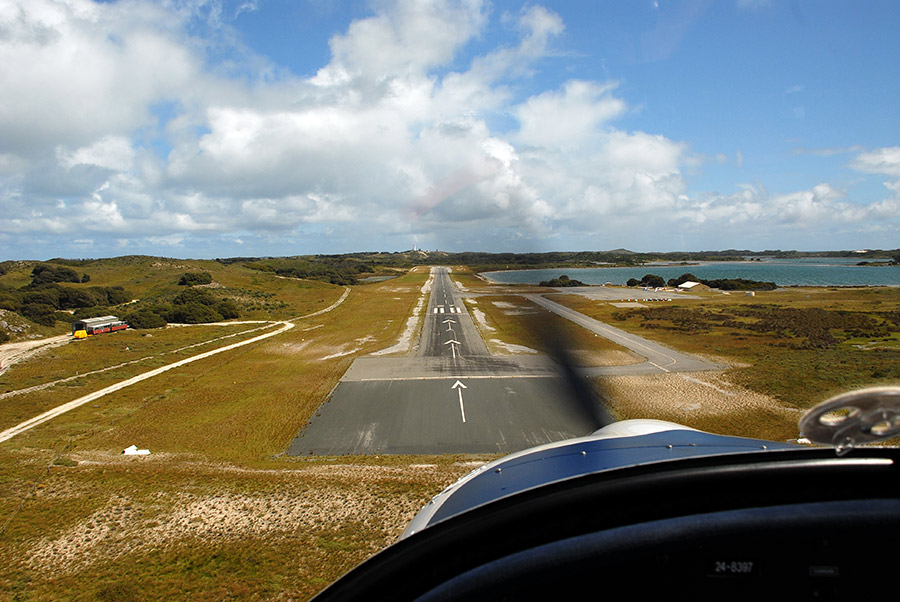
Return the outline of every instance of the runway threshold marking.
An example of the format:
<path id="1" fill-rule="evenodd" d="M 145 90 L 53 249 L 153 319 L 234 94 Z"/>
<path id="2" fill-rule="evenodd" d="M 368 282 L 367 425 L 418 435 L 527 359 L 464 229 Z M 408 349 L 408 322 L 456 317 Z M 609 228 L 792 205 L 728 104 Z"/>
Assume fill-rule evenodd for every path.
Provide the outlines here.
<path id="1" fill-rule="evenodd" d="M 463 399 L 462 390 L 468 387 L 459 380 L 458 379 L 450 389 L 457 389 L 462 422 L 465 424 L 466 420 Z"/>

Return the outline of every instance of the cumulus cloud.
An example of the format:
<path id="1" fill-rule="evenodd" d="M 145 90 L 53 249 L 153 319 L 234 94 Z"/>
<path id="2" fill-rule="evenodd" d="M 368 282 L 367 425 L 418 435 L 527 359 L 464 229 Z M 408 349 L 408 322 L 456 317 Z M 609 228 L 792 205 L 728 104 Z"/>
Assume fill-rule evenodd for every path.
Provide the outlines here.
<path id="1" fill-rule="evenodd" d="M 375 16 L 354 21 L 345 34 L 333 35 L 329 44 L 332 54 L 332 62 L 317 73 L 314 83 L 326 86 L 343 83 L 359 78 L 378 83 L 395 77 L 413 77 L 425 75 L 430 68 L 449 63 L 459 47 L 479 32 L 487 20 L 481 0 L 466 0 L 459 2 L 449 2 L 442 0 L 423 0 L 418 2 L 402 2 L 381 6 Z"/>
<path id="2" fill-rule="evenodd" d="M 516 108 L 515 114 L 521 126 L 516 138 L 521 143 L 539 146 L 580 146 L 597 135 L 600 128 L 623 113 L 626 107 L 624 102 L 610 94 L 615 88 L 614 82 L 601 85 L 591 82 L 574 80 L 566 83 L 562 91 L 548 91 L 532 97 Z"/>
<path id="3" fill-rule="evenodd" d="M 56 154 L 59 165 L 66 169 L 70 169 L 77 165 L 94 166 L 115 171 L 127 171 L 131 169 L 135 155 L 130 139 L 123 136 L 110 135 L 102 138 L 90 145 L 70 151 L 61 146 L 56 148 Z"/>
<path id="4" fill-rule="evenodd" d="M 894 146 L 861 153 L 849 164 L 854 168 L 863 172 L 900 177 L 900 147 Z"/>
<path id="5" fill-rule="evenodd" d="M 202 79 L 201 60 L 177 34 L 178 19 L 159 5 L 147 2 L 122 2 L 114 4 L 98 4 L 89 0 L 30 0 L 26 2 L 5 2 L 0 10 L 0 85 L 6 91 L 0 114 L 0 151 L 27 154 L 42 152 L 48 147 L 89 145 L 109 134 L 128 135 L 151 120 L 150 106 L 156 101 L 181 94 Z"/>
<path id="6" fill-rule="evenodd" d="M 308 78 L 292 74 L 249 52 L 227 24 L 243 12 L 255 10 L 253 3 L 128 0 L 103 4 L 85 0 L 11 0 L 0 4 L 0 85 L 8 92 L 0 104 L 0 245 L 9 250 L 38 232 L 63 240 L 93 240 L 93 249 L 225 249 L 234 244 L 292 254 L 300 240 L 308 252 L 325 242 L 344 252 L 389 240 L 388 246 L 418 240 L 420 245 L 488 249 L 502 238 L 578 236 L 600 249 L 613 231 L 763 224 L 790 227 L 847 220 L 860 224 L 896 209 L 897 193 L 876 204 L 860 205 L 829 183 L 789 194 L 771 195 L 761 186 L 748 186 L 731 195 L 690 195 L 685 166 L 723 162 L 724 155 L 697 156 L 686 144 L 657 133 L 623 129 L 618 124 L 630 107 L 617 82 L 571 78 L 551 88 L 524 93 L 543 61 L 558 59 L 555 48 L 566 28 L 560 16 L 538 4 L 499 16 L 482 0 L 376 1 L 371 16 L 354 21 L 330 39 L 331 59 Z M 859 153 L 850 166 L 863 173 L 900 177 L 900 149 L 888 148 Z M 491 19 L 498 19 L 515 37 L 503 45 L 483 46 L 477 55 L 465 52 L 484 33 Z M 232 44 L 227 66 L 210 49 Z M 259 67 L 267 77 L 244 76 Z"/>
<path id="7" fill-rule="evenodd" d="M 871 203 L 858 203 L 849 198 L 846 192 L 827 183 L 820 183 L 808 189 L 773 195 L 760 184 L 743 185 L 738 192 L 728 195 L 710 195 L 702 199 L 684 201 L 680 206 L 681 217 L 688 230 L 719 228 L 724 232 L 733 232 L 738 240 L 763 240 L 776 234 L 802 237 L 807 230 L 825 234 L 819 243 L 821 249 L 830 248 L 830 237 L 839 231 L 871 230 L 877 223 L 881 229 L 897 231 L 897 225 L 889 222 L 900 213 L 900 204 L 897 199 Z"/>

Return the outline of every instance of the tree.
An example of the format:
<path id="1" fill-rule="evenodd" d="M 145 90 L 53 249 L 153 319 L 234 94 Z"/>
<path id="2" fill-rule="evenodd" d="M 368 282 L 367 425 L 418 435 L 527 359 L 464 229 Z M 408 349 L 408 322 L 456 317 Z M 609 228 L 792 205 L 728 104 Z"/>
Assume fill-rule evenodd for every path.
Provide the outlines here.
<path id="1" fill-rule="evenodd" d="M 22 301 L 23 306 L 28 305 L 36 305 L 36 304 L 52 306 L 54 310 L 60 308 L 61 292 L 60 288 L 56 286 L 49 286 L 37 290 L 26 292 Z"/>
<path id="2" fill-rule="evenodd" d="M 209 284 L 212 282 L 212 276 L 207 272 L 199 272 L 197 273 L 189 272 L 183 274 L 178 284 L 184 286 L 189 286 Z"/>
<path id="3" fill-rule="evenodd" d="M 217 312 L 213 307 L 196 302 L 189 302 L 183 304 L 173 305 L 171 313 L 165 317 L 170 322 L 194 324 L 202 323 L 217 322 L 223 319 L 222 315 Z"/>
<path id="4" fill-rule="evenodd" d="M 665 280 L 661 277 L 657 275 L 650 274 L 646 274 L 640 282 L 641 286 L 654 288 L 663 287 L 666 285 Z"/>
<path id="5" fill-rule="evenodd" d="M 538 286 L 553 287 L 566 287 L 587 286 L 582 282 L 575 279 L 571 279 L 566 275 L 562 275 L 557 278 L 552 279 L 548 281 L 541 281 Z"/>
<path id="6" fill-rule="evenodd" d="M 143 309 L 124 315 L 123 320 L 132 328 L 139 329 L 158 328 L 166 326 L 167 323 L 164 317 L 149 309 Z"/>
<path id="7" fill-rule="evenodd" d="M 53 326 L 56 321 L 56 315 L 55 308 L 50 305 L 37 303 L 22 306 L 21 311 L 22 315 L 36 323 L 46 326 Z"/>
<path id="8" fill-rule="evenodd" d="M 221 315 L 223 319 L 227 319 L 238 318 L 240 315 L 237 305 L 232 299 L 224 299 L 215 304 L 215 310 Z"/>
<path id="9" fill-rule="evenodd" d="M 41 264 L 34 267 L 32 271 L 32 286 L 37 286 L 44 284 L 59 282 L 64 282 L 81 283 L 81 278 L 73 269 L 62 267 L 55 267 L 48 265 Z"/>

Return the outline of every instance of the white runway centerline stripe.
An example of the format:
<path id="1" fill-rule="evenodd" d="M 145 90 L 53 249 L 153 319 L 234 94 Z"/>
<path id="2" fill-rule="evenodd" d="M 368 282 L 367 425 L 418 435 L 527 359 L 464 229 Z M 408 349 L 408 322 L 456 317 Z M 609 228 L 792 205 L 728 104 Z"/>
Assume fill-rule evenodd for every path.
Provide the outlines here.
<path id="1" fill-rule="evenodd" d="M 464 423 L 466 422 L 466 418 L 465 413 L 462 396 L 462 392 L 461 389 L 458 389 L 459 397 L 459 403 L 462 421 Z"/>
<path id="2" fill-rule="evenodd" d="M 468 388 L 461 381 L 457 379 L 451 389 L 457 389 L 458 393 L 459 405 L 461 414 L 462 422 L 465 423 L 466 419 L 463 401 L 462 389 Z"/>

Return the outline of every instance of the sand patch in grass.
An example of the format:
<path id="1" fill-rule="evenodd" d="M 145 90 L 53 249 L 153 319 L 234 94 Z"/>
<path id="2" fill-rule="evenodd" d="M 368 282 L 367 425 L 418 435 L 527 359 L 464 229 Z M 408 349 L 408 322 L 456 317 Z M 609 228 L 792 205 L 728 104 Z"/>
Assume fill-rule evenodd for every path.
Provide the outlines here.
<path id="1" fill-rule="evenodd" d="M 597 381 L 599 389 L 619 418 L 650 418 L 666 420 L 715 433 L 778 440 L 785 440 L 797 436 L 796 424 L 803 412 L 772 397 L 735 385 L 722 373 L 674 374 L 670 373 L 639 376 L 608 376 Z"/>

